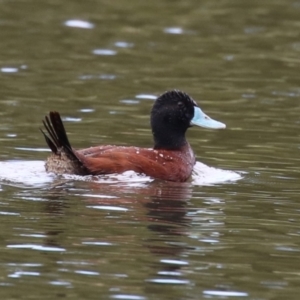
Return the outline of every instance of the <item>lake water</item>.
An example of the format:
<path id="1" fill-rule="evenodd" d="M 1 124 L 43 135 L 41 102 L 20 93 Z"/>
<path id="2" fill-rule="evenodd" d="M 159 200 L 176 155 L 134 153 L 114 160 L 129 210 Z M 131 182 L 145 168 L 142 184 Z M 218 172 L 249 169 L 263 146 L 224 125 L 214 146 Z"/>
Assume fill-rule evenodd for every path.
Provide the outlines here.
<path id="1" fill-rule="evenodd" d="M 0 290 L 1 299 L 114 299 L 137 300 L 168 299 L 243 299 L 264 300 L 299 299 L 300 289 L 300 198 L 300 140 L 299 136 L 300 116 L 300 1 L 282 0 L 250 1 L 228 0 L 143 1 L 133 0 L 99 1 L 17 0 L 0 2 L 0 215 L 1 249 Z M 62 115 L 72 144 L 76 149 L 101 144 L 133 145 L 151 148 L 152 137 L 149 125 L 149 115 L 155 96 L 174 88 L 188 92 L 211 117 L 227 124 L 226 130 L 189 129 L 188 139 L 198 158 L 192 179 L 186 183 L 163 182 L 129 172 L 120 175 L 89 178 L 74 176 L 55 176 L 45 173 L 43 163 L 49 152 L 39 130 L 43 117 L 51 110 L 58 110 Z"/>

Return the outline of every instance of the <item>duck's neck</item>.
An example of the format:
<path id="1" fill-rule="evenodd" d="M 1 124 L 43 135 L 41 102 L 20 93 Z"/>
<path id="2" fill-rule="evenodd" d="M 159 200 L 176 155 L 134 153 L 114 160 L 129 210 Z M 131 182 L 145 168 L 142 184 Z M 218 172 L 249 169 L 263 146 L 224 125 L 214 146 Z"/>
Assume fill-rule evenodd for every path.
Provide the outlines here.
<path id="1" fill-rule="evenodd" d="M 168 132 L 164 132 L 163 130 L 159 132 L 153 132 L 154 144 L 154 149 L 177 150 L 178 150 L 187 145 L 187 142 L 184 133 L 174 132 L 172 133 Z"/>

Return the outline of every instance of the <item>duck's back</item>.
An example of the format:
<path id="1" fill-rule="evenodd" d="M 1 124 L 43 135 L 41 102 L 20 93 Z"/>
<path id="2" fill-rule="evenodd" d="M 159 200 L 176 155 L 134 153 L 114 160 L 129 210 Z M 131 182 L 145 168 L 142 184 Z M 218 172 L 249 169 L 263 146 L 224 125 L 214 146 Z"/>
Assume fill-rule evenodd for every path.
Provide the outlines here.
<path id="1" fill-rule="evenodd" d="M 188 143 L 187 145 L 179 150 L 156 150 L 147 148 L 129 147 L 107 147 L 106 149 L 100 148 L 99 152 L 96 147 L 92 154 L 89 149 L 83 150 L 86 153 L 90 153 L 85 158 L 85 165 L 93 174 L 97 174 L 120 173 L 125 171 L 132 170 L 138 173 L 142 173 L 152 177 L 165 180 L 180 181 L 185 181 L 191 174 L 195 161 L 194 155 Z"/>

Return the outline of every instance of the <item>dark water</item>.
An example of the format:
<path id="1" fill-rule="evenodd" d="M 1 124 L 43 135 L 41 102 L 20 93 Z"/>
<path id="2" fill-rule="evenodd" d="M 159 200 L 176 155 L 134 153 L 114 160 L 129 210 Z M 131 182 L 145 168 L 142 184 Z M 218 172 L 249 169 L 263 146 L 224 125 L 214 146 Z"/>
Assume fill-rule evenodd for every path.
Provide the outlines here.
<path id="1" fill-rule="evenodd" d="M 1 250 L 0 289 L 1 299 L 168 299 L 299 299 L 300 289 L 299 265 L 300 243 L 299 165 L 300 83 L 299 71 L 300 63 L 300 2 L 287 0 L 249 1 L 124 1 L 17 1 L 0 1 L 0 174 L 6 172 L 0 183 Z M 78 148 L 99 144 L 112 144 L 151 146 L 151 133 L 149 129 L 149 113 L 155 96 L 171 88 L 182 89 L 190 94 L 210 116 L 227 124 L 226 131 L 214 131 L 192 128 L 187 135 L 199 161 L 218 170 L 242 172 L 242 180 L 214 180 L 215 173 L 206 174 L 212 177 L 209 184 L 194 183 L 176 184 L 134 178 L 104 179 L 100 182 L 47 176 L 43 171 L 42 162 L 49 153 L 38 128 L 44 115 L 51 109 L 62 112 L 73 145 Z"/>

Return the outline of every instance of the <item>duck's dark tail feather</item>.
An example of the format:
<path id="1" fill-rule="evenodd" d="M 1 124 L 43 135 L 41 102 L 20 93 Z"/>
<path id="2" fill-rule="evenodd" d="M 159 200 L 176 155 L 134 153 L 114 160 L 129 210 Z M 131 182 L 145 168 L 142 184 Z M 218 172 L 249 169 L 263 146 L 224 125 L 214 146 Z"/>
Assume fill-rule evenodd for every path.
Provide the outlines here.
<path id="1" fill-rule="evenodd" d="M 43 120 L 44 127 L 47 131 L 48 135 L 41 129 L 40 129 L 45 138 L 46 141 L 49 147 L 52 151 L 54 154 L 58 154 L 60 150 L 64 151 L 67 156 L 71 159 L 79 160 L 72 149 L 72 148 L 69 141 L 62 121 L 59 113 L 54 111 L 49 112 L 49 117 L 45 115 L 45 120 Z"/>
<path id="2" fill-rule="evenodd" d="M 56 174 L 67 174 L 86 175 L 90 174 L 90 173 L 84 162 L 85 157 L 72 148 L 67 136 L 64 126 L 59 113 L 54 111 L 49 113 L 49 116 L 45 116 L 43 123 L 45 130 L 40 129 L 45 138 L 47 144 L 52 151 L 54 155 L 48 157 L 45 166 L 47 172 L 52 172 Z"/>

